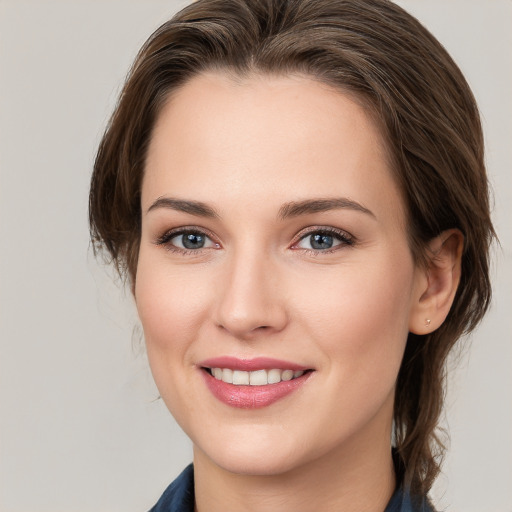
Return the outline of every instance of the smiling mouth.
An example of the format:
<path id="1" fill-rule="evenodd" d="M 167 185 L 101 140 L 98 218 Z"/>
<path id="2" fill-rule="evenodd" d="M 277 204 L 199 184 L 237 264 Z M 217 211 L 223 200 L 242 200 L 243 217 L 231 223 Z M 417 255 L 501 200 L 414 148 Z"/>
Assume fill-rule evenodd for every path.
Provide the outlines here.
<path id="1" fill-rule="evenodd" d="M 263 369 L 252 371 L 235 370 L 228 368 L 220 368 L 216 367 L 212 368 L 207 367 L 203 367 L 204 370 L 218 380 L 228 384 L 232 384 L 238 386 L 264 386 L 293 380 L 298 378 L 313 370 L 311 370 L 271 369 Z"/>

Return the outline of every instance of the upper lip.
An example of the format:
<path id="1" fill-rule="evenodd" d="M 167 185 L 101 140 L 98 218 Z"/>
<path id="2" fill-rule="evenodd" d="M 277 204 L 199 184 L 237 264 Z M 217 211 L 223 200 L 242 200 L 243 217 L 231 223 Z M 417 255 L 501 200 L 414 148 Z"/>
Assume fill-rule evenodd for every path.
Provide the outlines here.
<path id="1" fill-rule="evenodd" d="M 280 369 L 284 370 L 288 369 L 296 371 L 300 370 L 304 371 L 312 368 L 292 362 L 266 357 L 260 357 L 249 359 L 242 359 L 230 356 L 221 356 L 219 357 L 209 358 L 199 363 L 198 366 L 205 368 L 228 368 L 233 370 L 250 371 L 260 370 L 264 369 L 268 370 L 273 369 Z"/>

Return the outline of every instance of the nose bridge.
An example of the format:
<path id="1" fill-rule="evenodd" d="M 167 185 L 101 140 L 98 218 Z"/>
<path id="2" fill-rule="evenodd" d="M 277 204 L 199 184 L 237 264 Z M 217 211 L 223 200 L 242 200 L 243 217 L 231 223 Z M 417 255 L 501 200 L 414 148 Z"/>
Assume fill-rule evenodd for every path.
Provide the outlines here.
<path id="1" fill-rule="evenodd" d="M 237 338 L 245 338 L 250 337 L 261 331 L 274 332 L 282 330 L 287 321 L 285 306 L 281 299 L 279 291 L 279 278 L 277 264 L 272 255 L 260 247 L 256 249 L 252 243 L 233 250 L 226 260 L 226 266 L 221 278 L 222 282 L 218 295 L 216 323 Z"/>

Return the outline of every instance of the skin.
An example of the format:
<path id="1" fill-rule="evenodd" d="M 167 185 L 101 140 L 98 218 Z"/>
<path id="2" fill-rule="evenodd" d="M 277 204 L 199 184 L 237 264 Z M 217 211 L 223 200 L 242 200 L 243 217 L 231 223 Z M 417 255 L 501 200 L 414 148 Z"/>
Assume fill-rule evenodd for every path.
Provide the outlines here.
<path id="1" fill-rule="evenodd" d="M 424 269 L 415 265 L 407 242 L 404 203 L 389 168 L 386 147 L 375 123 L 352 98 L 304 76 L 254 76 L 236 80 L 219 72 L 197 76 L 170 97 L 157 120 L 149 147 L 142 189 L 142 234 L 135 289 L 136 304 L 144 330 L 151 369 L 163 400 L 194 444 L 196 509 L 252 511 L 308 510 L 383 511 L 396 485 L 390 452 L 394 388 L 409 331 L 425 333 L 439 326 L 448 312 L 458 283 L 461 236 L 449 231 L 430 244 L 437 255 L 436 264 Z M 225 354 L 243 359 L 264 356 L 291 361 L 315 370 L 305 384 L 296 392 L 270 406 L 255 410 L 235 409 L 217 400 L 206 387 L 198 362 Z M 329 209 L 283 217 L 283 205 L 307 200 L 344 198 L 357 203 Z M 331 228 L 346 234 L 352 242 L 335 239 L 332 251 L 313 249 L 309 234 Z M 162 237 L 185 226 L 208 235 L 203 249 L 180 250 L 181 235 Z M 216 215 L 205 216 L 196 210 L 180 211 L 161 198 L 205 203 Z"/>

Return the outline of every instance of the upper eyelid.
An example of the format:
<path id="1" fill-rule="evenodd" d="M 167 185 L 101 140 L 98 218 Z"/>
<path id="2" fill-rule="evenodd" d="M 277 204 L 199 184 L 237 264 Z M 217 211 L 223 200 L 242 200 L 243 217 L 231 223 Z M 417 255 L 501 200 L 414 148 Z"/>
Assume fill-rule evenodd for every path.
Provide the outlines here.
<path id="1" fill-rule="evenodd" d="M 218 238 L 208 229 L 196 226 L 180 226 L 180 227 L 168 229 L 161 234 L 156 237 L 157 241 L 164 239 L 170 239 L 181 234 L 190 233 L 199 233 L 206 236 L 217 243 L 219 243 Z"/>
<path id="2" fill-rule="evenodd" d="M 156 246 L 159 246 L 170 252 L 183 255 L 198 256 L 212 249 L 218 249 L 222 247 L 220 243 L 216 239 L 216 237 L 209 234 L 209 230 L 202 228 L 187 226 L 181 226 L 183 227 L 174 228 L 166 230 L 162 235 L 158 236 L 153 242 Z M 194 249 L 184 248 L 186 247 L 180 247 L 170 242 L 174 238 L 188 233 L 196 233 L 208 238 L 213 245 L 213 247 L 202 247 Z"/>
<path id="3" fill-rule="evenodd" d="M 290 246 L 290 249 L 298 251 L 301 250 L 313 254 L 328 254 L 347 246 L 352 247 L 358 242 L 355 237 L 345 230 L 337 228 L 324 226 L 323 227 L 317 226 L 318 227 L 306 228 L 298 234 Z M 337 238 L 341 242 L 331 248 L 322 250 L 305 248 L 299 247 L 299 244 L 304 240 L 316 233 L 324 233 Z"/>
<path id="4" fill-rule="evenodd" d="M 295 239 L 300 240 L 314 233 L 323 233 L 321 232 L 342 236 L 346 238 L 350 238 L 351 240 L 355 240 L 355 237 L 349 232 L 343 229 L 337 228 L 330 226 L 309 226 L 311 227 L 304 228 L 298 232 Z"/>

